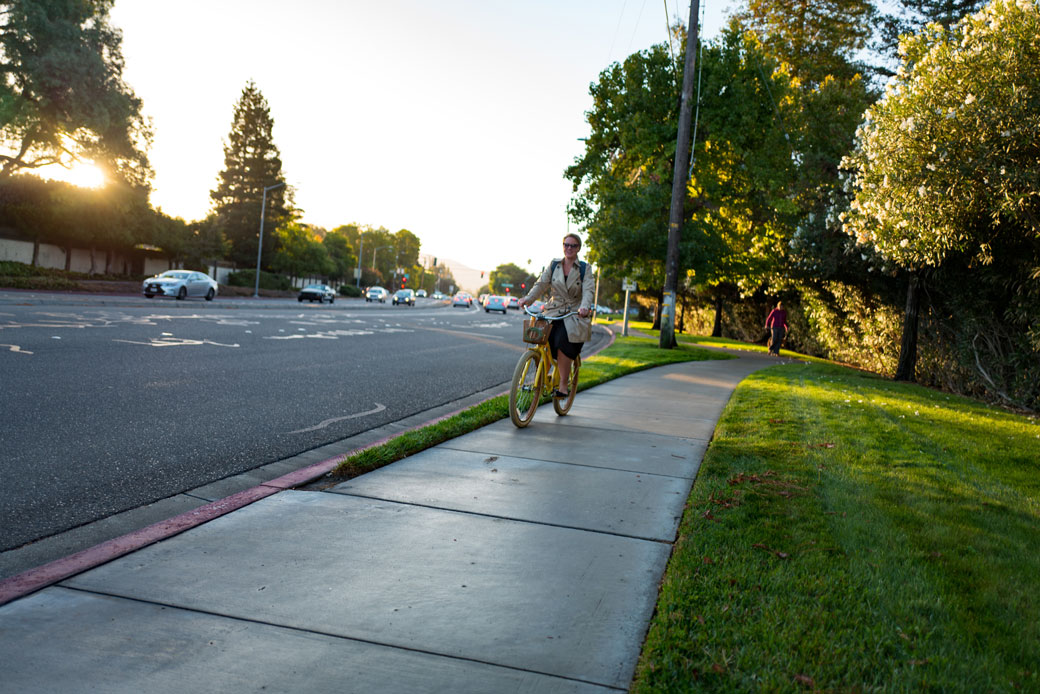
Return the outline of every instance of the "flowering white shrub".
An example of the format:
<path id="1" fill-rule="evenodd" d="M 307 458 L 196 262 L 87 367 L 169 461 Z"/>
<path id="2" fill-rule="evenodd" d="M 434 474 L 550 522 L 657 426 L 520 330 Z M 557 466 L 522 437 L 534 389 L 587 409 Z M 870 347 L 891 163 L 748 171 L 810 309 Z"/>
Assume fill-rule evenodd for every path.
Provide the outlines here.
<path id="1" fill-rule="evenodd" d="M 949 251 L 968 251 L 984 262 L 991 261 L 989 243 L 997 233 L 1040 235 L 1040 8 L 1037 0 L 996 0 L 976 14 L 965 18 L 948 32 L 934 23 L 921 34 L 903 39 L 900 49 L 904 64 L 886 88 L 884 97 L 868 111 L 858 133 L 858 148 L 843 164 L 856 172 L 851 181 L 855 197 L 843 220 L 844 229 L 863 245 L 909 269 L 940 265 Z"/>

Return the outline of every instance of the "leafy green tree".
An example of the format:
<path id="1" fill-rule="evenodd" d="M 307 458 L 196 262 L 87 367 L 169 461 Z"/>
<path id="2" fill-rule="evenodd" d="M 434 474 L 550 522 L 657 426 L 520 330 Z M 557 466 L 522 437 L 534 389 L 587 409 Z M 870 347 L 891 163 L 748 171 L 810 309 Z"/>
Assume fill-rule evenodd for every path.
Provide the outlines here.
<path id="1" fill-rule="evenodd" d="M 20 170 L 36 169 L 52 164 L 69 165 L 79 159 L 90 159 L 111 169 L 112 173 L 135 186 L 146 186 L 150 173 L 144 148 L 151 136 L 140 112 L 142 104 L 122 78 L 121 32 L 110 25 L 110 11 L 114 0 L 16 0 L 0 3 L 0 180 Z"/>
<path id="2" fill-rule="evenodd" d="M 393 235 L 397 262 L 398 267 L 410 267 L 418 265 L 418 259 L 421 246 L 421 241 L 414 233 L 406 229 L 401 229 Z"/>
<path id="3" fill-rule="evenodd" d="M 534 275 L 513 263 L 501 264 L 489 273 L 489 281 L 488 285 L 490 293 L 502 295 L 507 294 L 518 296 L 523 296 L 537 279 Z M 505 287 L 506 283 L 512 287 Z"/>
<path id="4" fill-rule="evenodd" d="M 362 280 L 367 285 L 388 283 L 392 280 L 396 266 L 396 246 L 394 237 L 389 231 L 382 227 L 374 228 L 368 227 L 361 232 L 361 238 L 363 243 L 362 256 L 362 268 L 369 268 L 373 271 L 369 279 L 366 283 L 364 273 Z"/>
<path id="5" fill-rule="evenodd" d="M 354 253 L 348 236 L 337 229 L 326 234 L 322 241 L 333 267 L 329 274 L 329 279 L 334 282 L 341 282 L 347 278 L 353 279 L 353 274 L 357 264 L 357 257 Z"/>
<path id="6" fill-rule="evenodd" d="M 716 299 L 754 290 L 783 259 L 782 243 L 787 236 L 793 209 L 788 197 L 793 173 L 792 156 L 778 115 L 777 102 L 789 94 L 788 78 L 775 70 L 776 61 L 765 56 L 757 38 L 734 25 L 701 53 L 702 93 L 680 254 L 680 266 L 695 284 L 717 288 Z M 612 275 L 636 279 L 641 289 L 656 294 L 662 284 L 677 114 L 677 87 L 665 47 L 658 46 L 629 57 L 624 63 L 607 69 L 592 88 L 594 107 L 588 114 L 591 131 L 584 156 L 565 172 L 577 191 L 570 210 L 588 232 L 589 257 Z"/>
<path id="7" fill-rule="evenodd" d="M 853 77 L 859 70 L 853 61 L 857 53 L 867 46 L 876 11 L 871 0 L 749 0 L 746 10 L 736 15 L 740 23 L 756 32 L 763 40 L 767 52 L 790 66 L 792 74 L 798 79 L 813 85 L 821 83 L 828 77 L 842 79 Z"/>
<path id="8" fill-rule="evenodd" d="M 966 257 L 966 267 L 998 269 L 1005 298 L 992 308 L 1033 336 L 1033 349 L 1040 353 L 1040 327 L 1036 283 L 1040 275 L 1040 163 L 1036 144 L 1040 139 L 1040 15 L 1036 3 L 996 0 L 979 13 L 966 18 L 949 31 L 934 23 L 921 34 L 906 38 L 901 46 L 905 62 L 881 101 L 870 109 L 860 133 L 860 147 L 846 162 L 856 172 L 852 184 L 856 196 L 843 224 L 864 250 L 877 254 L 878 265 L 904 268 L 910 275 L 903 346 L 896 378 L 914 379 L 920 283 L 935 271 Z"/>
<path id="9" fill-rule="evenodd" d="M 279 184 L 284 185 L 267 191 L 264 212 L 263 249 L 260 262 L 265 267 L 271 262 L 276 244 L 275 230 L 291 219 L 291 191 L 285 187 L 280 155 L 273 138 L 273 121 L 268 103 L 254 82 L 249 80 L 235 106 L 230 133 L 224 147 L 225 164 L 215 188 L 210 195 L 220 228 L 231 244 L 231 259 L 238 265 L 247 267 L 256 264 L 260 220 L 264 197 L 264 189 Z"/>
<path id="10" fill-rule="evenodd" d="M 278 238 L 278 249 L 272 262 L 272 267 L 275 271 L 299 278 L 310 276 L 327 276 L 335 271 L 335 265 L 331 259 L 327 249 L 309 226 L 298 222 L 289 222 L 275 231 Z"/>

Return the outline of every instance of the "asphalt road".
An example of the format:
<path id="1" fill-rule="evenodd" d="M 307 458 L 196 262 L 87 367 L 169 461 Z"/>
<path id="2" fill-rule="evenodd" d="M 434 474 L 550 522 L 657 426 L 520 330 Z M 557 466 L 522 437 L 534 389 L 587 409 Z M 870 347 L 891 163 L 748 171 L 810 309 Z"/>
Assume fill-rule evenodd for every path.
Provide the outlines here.
<path id="1" fill-rule="evenodd" d="M 421 302 L 415 308 L 339 300 L 332 306 L 300 304 L 293 300 L 218 299 L 212 302 L 0 292 L 0 523 L 0 551 L 206 484 L 373 428 L 506 382 L 521 350 L 520 317 L 514 310 L 505 316 Z"/>

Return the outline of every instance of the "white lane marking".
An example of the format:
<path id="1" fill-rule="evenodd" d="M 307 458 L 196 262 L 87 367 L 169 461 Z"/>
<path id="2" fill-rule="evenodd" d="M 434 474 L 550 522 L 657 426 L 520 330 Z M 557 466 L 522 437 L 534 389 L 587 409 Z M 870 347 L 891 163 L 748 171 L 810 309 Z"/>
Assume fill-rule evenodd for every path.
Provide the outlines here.
<path id="1" fill-rule="evenodd" d="M 290 434 L 303 433 L 322 429 L 331 424 L 337 422 L 347 420 L 379 413 L 387 409 L 385 405 L 376 403 L 376 408 L 371 410 L 350 415 L 327 419 L 316 425 L 306 428 L 288 432 Z"/>
<path id="2" fill-rule="evenodd" d="M 183 346 L 195 346 L 208 345 L 232 348 L 237 348 L 241 346 L 237 343 L 231 344 L 226 344 L 208 340 L 193 340 L 170 337 L 172 338 L 154 339 L 149 342 L 137 341 L 121 339 L 115 339 L 112 341 L 154 347 Z"/>
<path id="3" fill-rule="evenodd" d="M 8 347 L 10 352 L 26 354 L 31 355 L 34 353 L 30 351 L 24 350 L 19 346 L 11 344 L 0 344 L 0 347 Z"/>

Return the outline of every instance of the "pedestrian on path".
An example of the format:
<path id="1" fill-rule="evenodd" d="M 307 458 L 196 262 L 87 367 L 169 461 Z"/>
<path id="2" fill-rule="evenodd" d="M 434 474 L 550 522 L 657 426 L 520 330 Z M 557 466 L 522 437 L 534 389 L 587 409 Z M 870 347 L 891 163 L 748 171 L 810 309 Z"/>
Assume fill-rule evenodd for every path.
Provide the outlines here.
<path id="1" fill-rule="evenodd" d="M 783 307 L 781 301 L 778 301 L 775 307 L 769 314 L 765 323 L 765 329 L 770 330 L 769 349 L 769 354 L 775 356 L 779 356 L 779 350 L 788 332 L 787 319 L 787 312 Z"/>
<path id="2" fill-rule="evenodd" d="M 548 317 L 558 317 L 577 310 L 577 315 L 571 315 L 561 321 L 553 321 L 549 339 L 549 345 L 559 370 L 560 386 L 553 394 L 554 398 L 566 399 L 569 395 L 569 381 L 572 364 L 579 354 L 584 344 L 591 336 L 591 310 L 595 297 L 595 280 L 592 272 L 587 272 L 587 263 L 578 260 L 577 256 L 581 246 L 581 240 L 576 234 L 570 233 L 563 238 L 563 257 L 553 259 L 525 297 L 518 302 L 521 309 L 547 293 L 552 295 L 542 310 Z"/>

